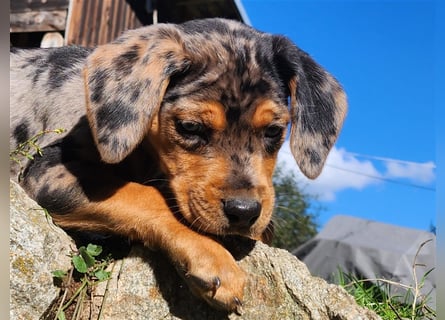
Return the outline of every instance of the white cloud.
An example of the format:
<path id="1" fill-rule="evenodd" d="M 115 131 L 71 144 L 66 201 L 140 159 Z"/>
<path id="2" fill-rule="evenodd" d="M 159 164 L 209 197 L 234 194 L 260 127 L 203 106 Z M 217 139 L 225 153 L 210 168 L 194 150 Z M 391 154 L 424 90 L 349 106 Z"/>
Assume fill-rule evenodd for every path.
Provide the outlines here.
<path id="1" fill-rule="evenodd" d="M 398 162 L 387 162 L 385 163 L 387 171 L 386 170 L 385 176 L 389 178 L 404 178 L 416 183 L 420 183 L 427 184 L 433 182 L 435 178 L 434 170 L 435 166 L 433 162 L 418 163 L 408 162 Z"/>
<path id="2" fill-rule="evenodd" d="M 429 183 L 435 179 L 433 162 L 422 163 L 418 163 L 402 161 L 384 158 L 370 157 L 376 160 L 382 160 L 386 168 L 386 172 L 379 172 L 371 160 L 364 160 L 359 156 L 344 149 L 334 147 L 331 151 L 327 159 L 326 164 L 320 176 L 314 180 L 310 180 L 303 175 L 295 162 L 290 150 L 289 144 L 286 142 L 280 151 L 278 159 L 280 165 L 294 173 L 300 184 L 309 193 L 318 196 L 321 201 L 333 201 L 337 192 L 348 189 L 352 189 L 361 190 L 369 186 L 384 183 L 384 179 L 389 179 L 406 178 L 417 183 Z"/>

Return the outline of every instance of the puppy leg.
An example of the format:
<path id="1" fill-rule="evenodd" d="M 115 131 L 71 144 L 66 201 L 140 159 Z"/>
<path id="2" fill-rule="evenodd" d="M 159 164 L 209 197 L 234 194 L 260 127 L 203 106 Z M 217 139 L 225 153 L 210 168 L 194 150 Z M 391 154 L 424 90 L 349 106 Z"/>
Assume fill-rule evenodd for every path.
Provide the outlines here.
<path id="1" fill-rule="evenodd" d="M 236 311 L 242 300 L 245 278 L 245 274 L 237 265 L 230 253 L 219 244 L 213 240 L 197 233 L 179 222 L 170 210 L 162 195 L 155 188 L 134 183 L 126 183 L 104 201 L 91 202 L 77 209 L 75 213 L 57 216 L 54 217 L 57 224 L 65 228 L 89 229 L 93 231 L 99 230 L 117 233 L 131 238 L 143 241 L 146 246 L 164 250 L 184 277 L 190 288 L 194 293 L 208 301 L 211 305 L 231 311 Z"/>
<path id="2" fill-rule="evenodd" d="M 73 163 L 57 164 L 51 167 L 47 162 L 46 165 L 34 165 L 27 171 L 23 185 L 42 205 L 47 207 L 53 214 L 54 221 L 63 228 L 90 231 L 110 232 L 141 241 L 147 246 L 163 250 L 173 262 L 194 293 L 215 307 L 235 312 L 239 311 L 242 299 L 246 275 L 238 266 L 230 253 L 214 240 L 195 232 L 178 221 L 168 206 L 163 196 L 156 188 L 135 183 L 118 181 L 110 172 L 104 172 L 103 167 L 89 167 L 84 164 Z M 48 152 L 44 155 L 49 156 Z"/>

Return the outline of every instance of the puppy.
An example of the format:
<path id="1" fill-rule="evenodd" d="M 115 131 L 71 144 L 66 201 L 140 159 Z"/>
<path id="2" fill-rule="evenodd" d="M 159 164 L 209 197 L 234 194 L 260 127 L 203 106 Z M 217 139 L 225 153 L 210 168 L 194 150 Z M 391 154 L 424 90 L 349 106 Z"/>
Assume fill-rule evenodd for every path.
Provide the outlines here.
<path id="1" fill-rule="evenodd" d="M 346 97 L 339 83 L 310 57 L 285 37 L 263 33 L 237 22 L 221 19 L 203 19 L 180 24 L 158 24 L 126 32 L 115 41 L 92 50 L 78 47 L 65 47 L 54 49 L 16 50 L 11 53 L 11 151 L 39 134 L 38 145 L 42 153 L 14 162 L 11 166 L 12 177 L 17 179 L 30 196 L 51 213 L 56 223 L 66 229 L 118 234 L 165 252 L 194 293 L 215 307 L 239 313 L 246 276 L 229 252 L 215 240 L 215 236 L 238 235 L 257 240 L 269 240 L 270 222 L 274 204 L 272 177 L 278 153 L 290 123 L 290 146 L 296 161 L 303 173 L 310 178 L 317 177 L 340 130 L 347 108 Z M 49 132 L 57 127 L 66 130 L 60 135 Z"/>

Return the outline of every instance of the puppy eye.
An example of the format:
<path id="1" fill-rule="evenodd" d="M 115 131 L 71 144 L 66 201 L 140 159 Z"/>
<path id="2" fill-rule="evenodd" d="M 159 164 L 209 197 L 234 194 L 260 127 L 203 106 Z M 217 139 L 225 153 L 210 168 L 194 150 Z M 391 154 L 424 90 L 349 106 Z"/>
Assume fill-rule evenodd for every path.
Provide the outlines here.
<path id="1" fill-rule="evenodd" d="M 280 148 L 281 144 L 281 142 L 285 128 L 281 126 L 277 125 L 270 125 L 264 129 L 264 137 L 265 149 L 268 153 L 272 154 L 276 152 Z"/>
<path id="2" fill-rule="evenodd" d="M 177 119 L 175 123 L 177 133 L 179 134 L 181 138 L 178 142 L 184 148 L 190 151 L 197 151 L 201 147 L 205 146 L 209 142 L 210 134 L 210 129 L 200 122 L 189 120 L 181 120 Z"/>
<path id="3" fill-rule="evenodd" d="M 284 129 L 280 126 L 275 125 L 271 125 L 265 129 L 264 136 L 269 139 L 277 139 L 281 138 L 282 134 Z"/>
<path id="4" fill-rule="evenodd" d="M 183 120 L 178 120 L 176 124 L 178 132 L 183 135 L 198 135 L 204 132 L 205 127 L 200 123 L 195 121 Z"/>

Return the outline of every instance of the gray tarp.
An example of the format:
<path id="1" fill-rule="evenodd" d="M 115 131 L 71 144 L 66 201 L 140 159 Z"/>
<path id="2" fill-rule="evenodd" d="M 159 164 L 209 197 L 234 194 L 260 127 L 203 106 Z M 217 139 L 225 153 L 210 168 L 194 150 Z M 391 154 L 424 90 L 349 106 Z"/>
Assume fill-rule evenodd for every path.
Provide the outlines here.
<path id="1" fill-rule="evenodd" d="M 338 215 L 329 221 L 319 234 L 292 252 L 306 264 L 313 275 L 319 276 L 333 283 L 337 277 L 339 268 L 347 274 L 352 274 L 364 279 L 382 278 L 407 285 L 413 285 L 413 265 L 417 251 L 424 241 L 432 240 L 424 245 L 417 256 L 416 263 L 420 265 L 416 269 L 417 276 L 420 282 L 423 275 L 428 271 L 435 268 L 435 260 L 436 238 L 433 233 L 376 222 L 348 216 Z M 430 293 L 431 297 L 430 306 L 435 307 L 435 271 L 433 270 L 426 278 L 421 293 L 426 294 Z M 391 286 L 391 290 L 396 294 L 404 294 L 399 287 Z"/>

